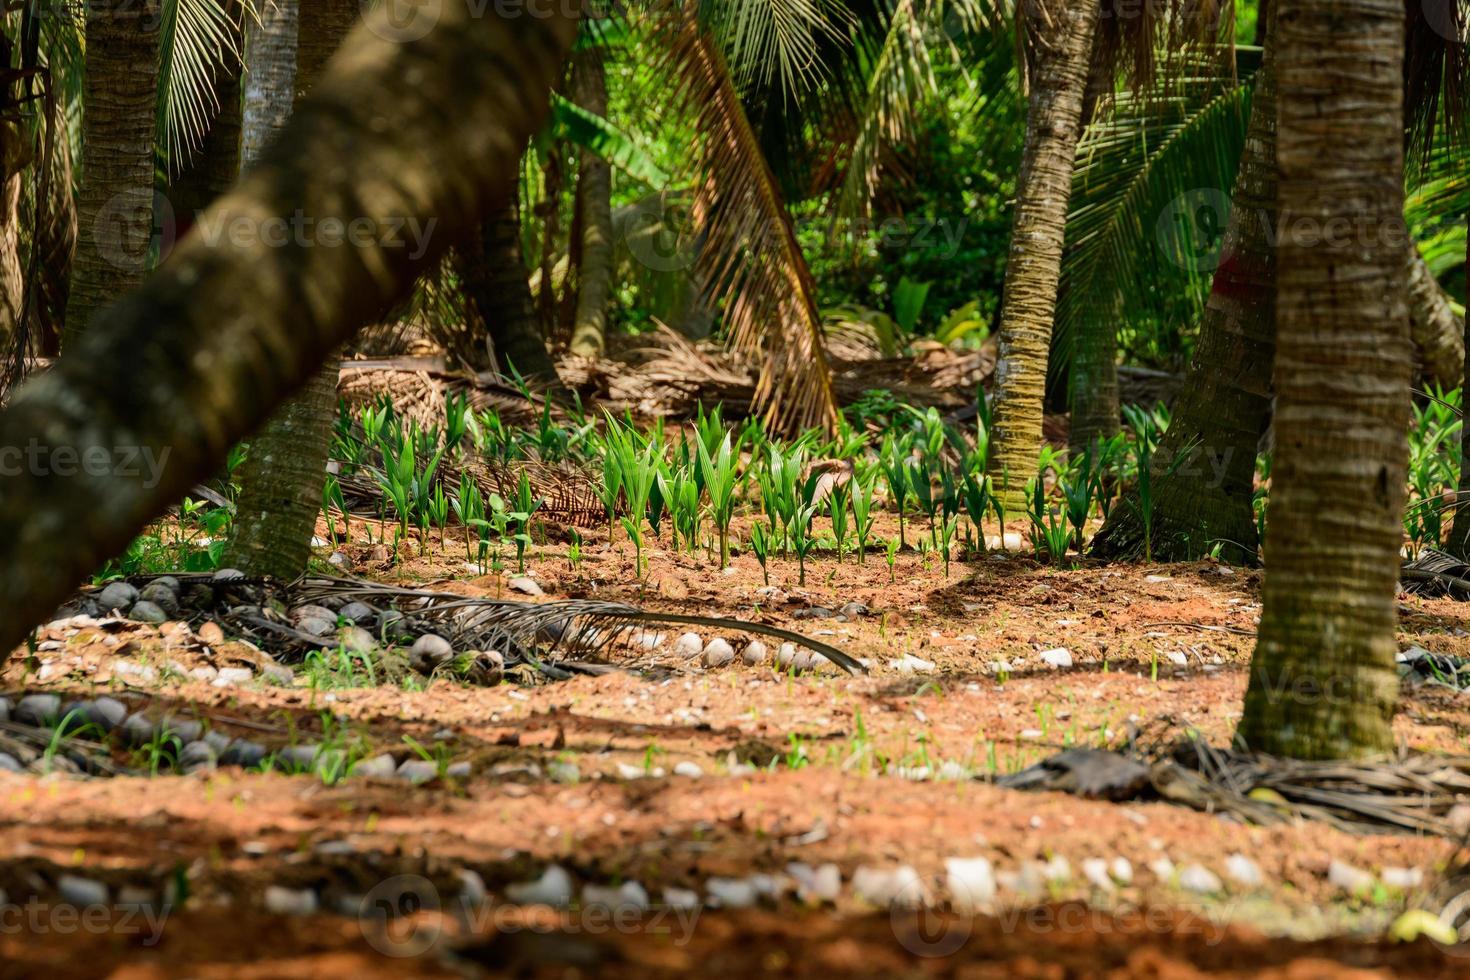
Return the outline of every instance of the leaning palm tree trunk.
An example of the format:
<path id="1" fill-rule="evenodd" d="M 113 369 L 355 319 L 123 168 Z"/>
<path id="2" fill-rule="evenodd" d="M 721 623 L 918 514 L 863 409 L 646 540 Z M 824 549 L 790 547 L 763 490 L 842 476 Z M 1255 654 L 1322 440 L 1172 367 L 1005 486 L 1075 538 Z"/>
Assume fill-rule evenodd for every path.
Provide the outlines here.
<path id="1" fill-rule="evenodd" d="M 471 0 L 445 1 L 437 27 L 421 39 L 394 44 L 385 10 L 370 15 L 378 24 L 355 31 L 342 56 L 300 106 L 282 138 L 232 192 L 212 207 L 201 224 L 253 226 L 298 215 L 356 215 L 380 231 L 360 248 L 275 248 L 258 238 L 226 236 L 213 246 L 197 231 L 179 246 L 168 265 L 105 314 L 106 327 L 84 337 L 51 371 L 23 385 L 0 416 L 0 462 L 14 469 L 17 451 L 38 461 L 7 477 L 0 505 L 0 560 L 9 571 L 0 599 L 0 650 L 9 651 L 101 562 L 122 550 L 135 532 L 223 462 L 227 453 L 362 325 L 405 297 L 418 277 L 514 192 L 521 149 L 546 118 L 549 92 L 577 29 L 570 14 L 518 20 L 474 15 Z M 400 221 L 437 222 L 428 252 L 403 249 L 385 230 Z"/>
<path id="2" fill-rule="evenodd" d="M 1403 225 L 1403 102 L 1404 6 L 1396 0 L 1280 0 L 1278 59 L 1280 211 L 1284 233 L 1279 252 L 1275 421 L 1276 441 L 1269 562 L 1259 635 L 1238 738 L 1253 750 L 1302 758 L 1349 758 L 1388 752 L 1394 746 L 1390 724 L 1397 700 L 1395 591 L 1399 568 L 1407 463 L 1407 429 L 1413 364 L 1405 289 L 1408 267 Z"/>
<path id="3" fill-rule="evenodd" d="M 250 452 L 239 473 L 240 490 L 236 503 L 236 519 L 223 561 L 245 573 L 291 579 L 305 572 L 321 502 L 337 400 L 338 356 L 328 358 L 300 394 L 285 405 L 251 441 Z M 357 0 L 311 0 L 299 9 L 295 59 L 295 103 L 304 98 L 348 33 L 360 12 Z"/>
<path id="4" fill-rule="evenodd" d="M 1048 356 L 1060 276 L 1066 218 L 1098 16 L 1098 5 L 1090 0 L 1038 1 L 1029 11 L 1028 33 L 1036 40 L 1026 132 L 1005 282 L 994 399 L 991 468 L 1008 512 L 1021 513 L 1026 508 L 1026 482 L 1035 475 L 1042 438 L 1042 411 Z"/>
<path id="5" fill-rule="evenodd" d="M 1426 379 L 1448 389 L 1460 385 L 1463 373 L 1465 358 L 1464 326 L 1462 320 L 1453 312 L 1443 289 L 1435 279 L 1413 240 L 1407 244 L 1410 255 L 1408 286 L 1411 337 L 1417 353 L 1421 370 Z"/>
<path id="6" fill-rule="evenodd" d="M 154 147 L 160 52 L 160 0 L 94 0 L 86 5 L 86 42 L 82 171 L 78 205 L 79 232 L 65 326 L 68 342 L 80 337 L 97 311 L 142 281 L 147 268 L 153 237 L 154 207 Z"/>
<path id="7" fill-rule="evenodd" d="M 611 169 L 607 162 L 594 153 L 584 150 L 580 156 L 577 202 L 581 238 L 576 313 L 570 345 L 571 353 L 589 357 L 601 356 L 606 347 L 606 330 L 613 269 L 613 227 L 611 207 Z M 591 46 L 576 56 L 573 74 L 577 105 L 601 117 L 607 116 L 607 90 L 601 47 Z"/>
<path id="8" fill-rule="evenodd" d="M 1166 561 L 1191 560 L 1219 545 L 1225 558 L 1237 563 L 1254 563 L 1258 551 L 1257 530 L 1252 507 L 1257 447 L 1270 415 L 1277 257 L 1273 247 L 1277 192 L 1275 31 L 1267 27 L 1262 65 L 1256 74 L 1250 121 L 1231 200 L 1230 213 L 1193 360 L 1155 465 L 1150 558 Z M 1144 549 L 1144 524 L 1140 501 L 1115 508 L 1092 544 L 1094 554 L 1111 559 L 1140 557 Z"/>

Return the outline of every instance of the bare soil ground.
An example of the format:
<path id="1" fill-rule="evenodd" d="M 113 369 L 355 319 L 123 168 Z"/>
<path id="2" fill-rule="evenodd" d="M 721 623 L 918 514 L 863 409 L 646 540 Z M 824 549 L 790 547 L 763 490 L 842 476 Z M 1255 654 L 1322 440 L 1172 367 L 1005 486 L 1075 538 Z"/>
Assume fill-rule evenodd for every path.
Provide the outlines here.
<path id="1" fill-rule="evenodd" d="M 744 617 L 807 632 L 871 663 L 863 678 L 826 670 L 798 676 L 739 663 L 714 671 L 661 650 L 636 657 L 652 675 L 623 672 L 485 689 L 437 679 L 423 689 L 254 683 L 224 687 L 186 676 L 192 667 L 265 666 L 251 648 L 175 625 L 39 634 L 39 652 L 11 659 L 0 692 L 123 696 L 275 744 L 346 737 L 370 751 L 430 745 L 471 772 L 411 787 L 395 778 L 324 780 L 226 767 L 186 776 L 96 778 L 0 773 L 0 910 L 0 976 L 212 977 L 715 974 L 1188 977 L 1207 974 L 1289 977 L 1470 974 L 1470 961 L 1427 942 L 1388 944 L 1383 931 L 1404 909 L 1432 902 L 1461 869 L 1462 852 L 1445 839 L 1351 835 L 1314 823 L 1260 829 L 1163 803 L 1116 804 L 1002 790 L 984 782 L 1070 746 L 1116 744 L 1132 726 L 1178 723 L 1225 744 L 1238 720 L 1259 605 L 1259 573 L 1208 564 L 1055 570 L 1020 554 L 993 554 L 945 569 L 936 556 L 811 561 L 802 587 L 795 562 L 772 561 L 769 591 L 754 557 L 738 554 L 725 574 L 708 558 L 652 552 L 644 586 L 635 581 L 631 547 L 589 534 L 574 564 L 564 542 L 533 547 L 529 569 L 549 598 L 605 598 L 670 611 Z M 354 524 L 355 545 L 342 549 L 355 576 L 510 596 L 506 576 L 479 576 L 453 536 L 395 564 Z M 947 859 L 989 859 L 1000 887 L 978 917 L 873 907 L 892 869 L 912 868 L 907 894 L 944 904 Z M 1406 687 L 1396 728 L 1406 748 L 1464 753 L 1470 700 L 1440 687 Z M 639 885 L 650 898 L 646 913 L 507 904 L 507 889 L 557 865 L 579 889 Z M 1401 596 L 1401 645 L 1470 655 L 1463 604 Z M 108 885 L 109 902 L 92 928 L 71 918 L 56 889 L 68 874 Z M 842 874 L 838 893 L 802 892 L 803 874 L 831 862 Z M 1374 875 L 1374 887 L 1350 891 L 1328 876 L 1333 860 Z M 750 908 L 715 908 L 707 897 L 745 884 L 761 893 Z M 870 614 L 850 619 L 798 617 L 803 609 L 863 602 Z M 1219 888 L 1193 891 L 1179 873 L 1194 864 L 1215 874 Z M 184 897 L 158 922 L 128 905 Z M 379 899 L 410 915 L 385 923 L 361 912 Z M 1231 874 L 1235 854 L 1256 866 L 1258 882 Z M 1042 652 L 1068 649 L 1073 666 L 1051 667 Z M 114 670 L 118 662 L 154 666 L 154 677 Z M 1108 863 L 1107 881 L 1084 870 L 1096 858 Z"/>

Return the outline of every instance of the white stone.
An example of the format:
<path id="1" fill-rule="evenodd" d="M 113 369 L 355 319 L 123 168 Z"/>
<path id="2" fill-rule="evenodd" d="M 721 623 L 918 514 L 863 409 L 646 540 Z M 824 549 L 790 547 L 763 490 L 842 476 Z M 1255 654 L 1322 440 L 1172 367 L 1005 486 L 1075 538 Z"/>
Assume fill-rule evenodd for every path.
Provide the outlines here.
<path id="1" fill-rule="evenodd" d="M 1179 873 L 1179 884 L 1184 890 L 1199 894 L 1209 894 L 1221 891 L 1223 886 L 1221 881 L 1215 873 L 1198 864 L 1191 864 L 1182 869 Z"/>
<path id="2" fill-rule="evenodd" d="M 703 663 L 707 668 L 716 669 L 727 666 L 735 660 L 735 651 L 729 642 L 722 638 L 717 637 L 710 640 L 703 650 Z"/>
<path id="3" fill-rule="evenodd" d="M 815 868 L 803 862 L 794 862 L 786 865 L 786 872 L 796 882 L 798 896 L 802 901 L 810 903 L 834 902 L 840 897 L 842 880 L 840 870 L 835 863 L 826 863 Z"/>
<path id="4" fill-rule="evenodd" d="M 706 882 L 706 890 L 712 905 L 724 908 L 749 908 L 755 904 L 759 896 L 758 890 L 750 880 L 713 877 Z"/>
<path id="5" fill-rule="evenodd" d="M 701 778 L 704 774 L 702 768 L 694 762 L 685 760 L 678 763 L 674 766 L 673 771 L 675 775 L 691 778 Z"/>
<path id="6" fill-rule="evenodd" d="M 1255 888 L 1260 887 L 1264 879 L 1259 867 L 1253 860 L 1239 853 L 1229 855 L 1225 863 L 1225 872 L 1228 877 L 1242 886 L 1248 888 Z"/>
<path id="7" fill-rule="evenodd" d="M 624 909 L 635 910 L 643 910 L 649 908 L 649 900 L 646 890 L 637 882 L 629 881 L 616 888 L 589 884 L 583 887 L 582 904 L 586 906 L 601 906 L 615 911 Z"/>
<path id="8" fill-rule="evenodd" d="M 920 673 L 930 673 L 936 668 L 934 663 L 907 653 L 903 658 L 889 662 L 891 667 L 903 674 Z"/>
<path id="9" fill-rule="evenodd" d="M 1352 893 L 1361 893 L 1371 890 L 1375 882 L 1374 876 L 1369 872 L 1355 867 L 1339 860 L 1333 860 L 1329 866 L 1327 878 L 1329 883 L 1344 891 Z"/>
<path id="10" fill-rule="evenodd" d="M 1063 669 L 1072 667 L 1074 662 L 1071 652 L 1065 648 L 1056 648 L 1041 652 L 1040 657 L 1043 662 L 1054 668 Z"/>
<path id="11" fill-rule="evenodd" d="M 1133 881 L 1134 873 L 1132 865 L 1126 858 L 1120 856 L 1111 861 L 1110 870 L 1112 878 L 1119 883 L 1126 886 Z"/>
<path id="12" fill-rule="evenodd" d="M 971 912 L 995 899 L 997 886 L 993 866 L 987 858 L 958 858 L 952 857 L 945 860 L 947 886 L 952 901 L 958 910 Z"/>
<path id="13" fill-rule="evenodd" d="M 691 658 L 699 655 L 704 649 L 703 639 L 698 634 L 690 632 L 682 635 L 675 641 L 672 652 L 676 655 Z"/>
<path id="14" fill-rule="evenodd" d="M 506 893 L 512 903 L 527 905 L 565 906 L 570 903 L 573 892 L 573 884 L 567 871 L 558 865 L 549 865 L 538 880 L 522 883 L 514 883 L 507 886 Z"/>
<path id="15" fill-rule="evenodd" d="M 1084 859 L 1081 865 L 1083 876 L 1088 882 L 1101 891 L 1106 892 L 1114 892 L 1115 886 L 1110 874 L 1107 861 L 1100 858 Z"/>
<path id="16" fill-rule="evenodd" d="M 700 905 L 699 894 L 692 890 L 670 887 L 666 887 L 662 893 L 663 905 L 667 908 L 679 910 L 697 909 Z"/>
<path id="17" fill-rule="evenodd" d="M 1422 868 L 1383 867 L 1381 874 L 1381 878 L 1384 884 L 1400 890 L 1409 890 L 1418 888 L 1423 884 L 1424 874 Z"/>
<path id="18" fill-rule="evenodd" d="M 266 888 L 264 896 L 264 904 L 266 909 L 273 914 L 282 915 L 311 915 L 318 910 L 318 899 L 315 891 L 310 889 L 291 889 L 280 886 L 273 885 Z"/>
<path id="19" fill-rule="evenodd" d="M 240 684 L 249 683 L 255 675 L 247 668 L 220 668 L 216 677 L 212 683 L 216 687 L 226 687 Z"/>
<path id="20" fill-rule="evenodd" d="M 744 647 L 741 653 L 742 662 L 749 666 L 763 666 L 771 656 L 767 647 L 761 640 L 753 640 Z"/>
<path id="21" fill-rule="evenodd" d="M 886 908 L 896 905 L 903 907 L 917 907 L 923 903 L 923 886 L 917 872 L 907 864 L 891 869 L 860 867 L 854 873 L 853 886 L 856 896 L 876 908 Z"/>

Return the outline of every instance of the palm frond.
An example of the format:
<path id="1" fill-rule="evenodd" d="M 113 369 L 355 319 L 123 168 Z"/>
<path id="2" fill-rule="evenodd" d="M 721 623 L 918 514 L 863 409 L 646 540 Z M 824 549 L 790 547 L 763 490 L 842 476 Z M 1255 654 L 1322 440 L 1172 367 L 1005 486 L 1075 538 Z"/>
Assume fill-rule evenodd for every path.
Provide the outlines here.
<path id="1" fill-rule="evenodd" d="M 695 20 L 667 13 L 653 35 L 663 43 L 663 66 L 694 120 L 694 130 L 699 134 L 694 214 L 706 236 L 697 258 L 712 297 L 721 303 L 730 345 L 764 362 L 754 402 L 776 429 L 791 430 L 814 426 L 834 427 L 839 418 L 813 282 L 780 190 L 747 118 L 734 80 L 712 35 Z"/>
<path id="2" fill-rule="evenodd" d="M 163 7 L 160 78 L 162 86 L 159 108 L 159 140 L 174 171 L 179 169 L 199 146 L 219 109 L 214 83 L 217 73 L 227 66 L 239 65 L 243 56 L 238 39 L 241 17 L 256 18 L 255 0 L 166 0 Z"/>
<path id="3" fill-rule="evenodd" d="M 1124 324 L 1158 315 L 1165 300 L 1185 304 L 1181 320 L 1193 323 L 1203 309 L 1213 273 L 1194 233 L 1196 219 L 1213 214 L 1222 231 L 1249 116 L 1250 86 L 1230 86 L 1227 79 L 1204 74 L 1174 85 L 1173 95 L 1152 92 L 1121 96 L 1108 116 L 1091 127 L 1080 145 L 1066 238 L 1068 247 L 1057 314 L 1052 361 L 1054 377 L 1069 361 L 1074 337 L 1098 317 L 1116 317 Z"/>
<path id="4" fill-rule="evenodd" d="M 817 84 L 826 72 L 819 50 L 823 42 L 840 39 L 851 16 L 839 0 L 698 0 L 698 20 L 727 56 L 733 83 L 738 92 L 753 89 L 768 91 L 778 87 L 788 97 Z"/>
<path id="5" fill-rule="evenodd" d="M 551 125 L 555 136 L 573 143 L 591 152 L 635 179 L 657 190 L 663 190 L 669 182 L 669 176 L 646 149 L 646 142 L 604 118 L 579 106 L 557 93 L 552 93 L 552 110 Z"/>

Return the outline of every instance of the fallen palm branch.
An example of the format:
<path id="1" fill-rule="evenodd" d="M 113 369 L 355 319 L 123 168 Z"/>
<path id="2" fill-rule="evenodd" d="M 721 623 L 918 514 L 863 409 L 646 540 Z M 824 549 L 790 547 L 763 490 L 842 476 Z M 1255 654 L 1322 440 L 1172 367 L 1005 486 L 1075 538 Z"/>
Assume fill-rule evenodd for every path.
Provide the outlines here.
<path id="1" fill-rule="evenodd" d="M 1060 791 L 1094 799 L 1112 800 L 1159 799 L 1206 812 L 1228 814 L 1244 822 L 1267 826 L 1312 819 L 1353 834 L 1402 833 L 1462 837 L 1464 828 L 1451 819 L 1451 811 L 1470 802 L 1470 757 L 1411 754 L 1383 761 L 1305 761 L 1216 748 L 1194 735 L 1148 751 L 1135 746 L 1124 752 L 1072 748 L 1020 772 L 996 779 L 997 785 L 1015 789 Z"/>

